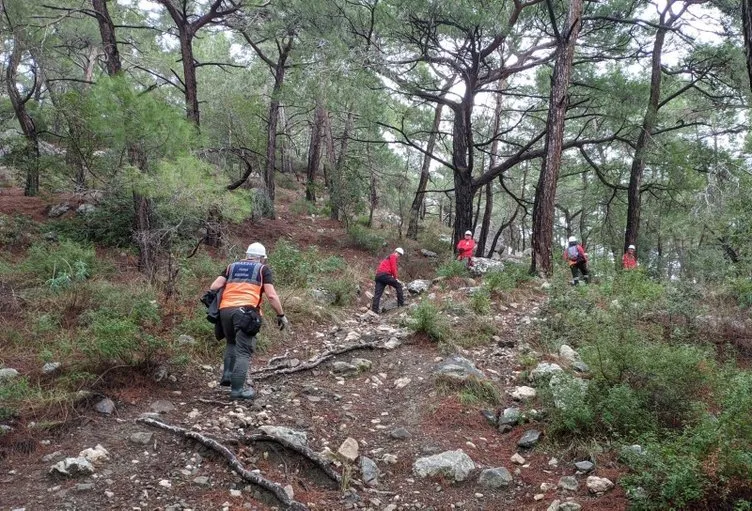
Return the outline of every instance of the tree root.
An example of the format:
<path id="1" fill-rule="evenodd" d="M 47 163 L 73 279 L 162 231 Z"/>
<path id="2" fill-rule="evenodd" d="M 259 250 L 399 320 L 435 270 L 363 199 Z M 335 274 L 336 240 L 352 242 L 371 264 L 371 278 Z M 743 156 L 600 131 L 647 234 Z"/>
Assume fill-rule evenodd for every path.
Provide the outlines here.
<path id="1" fill-rule="evenodd" d="M 176 426 L 170 425 L 151 418 L 140 418 L 135 421 L 162 429 L 184 437 L 192 439 L 209 448 L 217 452 L 225 458 L 233 470 L 240 475 L 243 479 L 264 489 L 271 493 L 286 509 L 294 511 L 309 511 L 309 508 L 303 504 L 290 498 L 282 486 L 259 475 L 246 469 L 229 449 L 215 440 L 198 433 Z"/>
<path id="2" fill-rule="evenodd" d="M 275 375 L 288 374 L 312 369 L 338 355 L 352 351 L 362 349 L 384 349 L 377 340 L 372 342 L 360 343 L 333 348 L 320 353 L 307 361 L 296 366 L 290 366 L 290 361 L 286 360 L 281 363 L 271 364 L 251 372 L 251 375 L 254 380 L 262 380 Z"/>
<path id="3" fill-rule="evenodd" d="M 342 478 L 340 474 L 335 471 L 327 460 L 323 458 L 317 453 L 305 446 L 299 445 L 280 437 L 263 434 L 254 434 L 246 436 L 243 440 L 245 443 L 258 442 L 274 442 L 280 444 L 285 448 L 296 452 L 309 460 L 315 464 L 331 479 L 341 486 L 342 482 Z"/>

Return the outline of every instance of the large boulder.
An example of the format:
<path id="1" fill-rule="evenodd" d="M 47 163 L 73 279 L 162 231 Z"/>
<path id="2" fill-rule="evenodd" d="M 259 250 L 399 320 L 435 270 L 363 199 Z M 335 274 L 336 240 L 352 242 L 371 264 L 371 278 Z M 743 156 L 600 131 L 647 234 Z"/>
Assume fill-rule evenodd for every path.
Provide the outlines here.
<path id="1" fill-rule="evenodd" d="M 442 475 L 456 482 L 463 481 L 468 477 L 471 471 L 475 469 L 475 465 L 471 458 L 462 450 L 460 449 L 453 451 L 447 451 L 431 456 L 419 458 L 413 463 L 413 473 L 417 476 L 422 478 L 439 475 Z"/>
<path id="2" fill-rule="evenodd" d="M 471 273 L 477 276 L 483 275 L 489 272 L 500 272 L 504 270 L 504 264 L 502 261 L 498 260 L 480 257 L 472 257 L 473 266 L 470 269 Z"/>
<path id="3" fill-rule="evenodd" d="M 486 379 L 485 374 L 476 368 L 473 362 L 459 355 L 455 354 L 438 363 L 433 370 L 436 377 L 449 379 L 458 382 L 464 382 L 472 378 L 479 379 Z"/>

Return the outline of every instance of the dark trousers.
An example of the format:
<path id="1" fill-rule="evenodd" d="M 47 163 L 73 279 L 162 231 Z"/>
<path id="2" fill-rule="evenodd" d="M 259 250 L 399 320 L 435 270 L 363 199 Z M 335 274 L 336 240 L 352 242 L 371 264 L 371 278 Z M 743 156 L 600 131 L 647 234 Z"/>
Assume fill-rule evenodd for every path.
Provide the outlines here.
<path id="1" fill-rule="evenodd" d="M 580 261 L 570 266 L 572 274 L 574 284 L 578 284 L 580 275 L 582 275 L 585 283 L 589 283 L 589 274 L 586 261 Z"/>
<path id="2" fill-rule="evenodd" d="M 398 306 L 404 306 L 404 301 L 403 288 L 399 281 L 389 274 L 383 273 L 378 273 L 375 278 L 375 289 L 372 306 L 372 311 L 378 313 L 380 312 L 380 300 L 386 285 L 395 288 L 397 295 L 397 300 Z"/>
<path id="3" fill-rule="evenodd" d="M 226 339 L 226 346 L 224 356 L 224 373 L 231 372 L 231 386 L 233 390 L 240 390 L 245 384 L 251 358 L 255 350 L 257 342 L 256 337 L 248 335 L 240 326 L 243 322 L 243 312 L 239 306 L 234 308 L 225 308 L 220 310 L 220 319 Z"/>

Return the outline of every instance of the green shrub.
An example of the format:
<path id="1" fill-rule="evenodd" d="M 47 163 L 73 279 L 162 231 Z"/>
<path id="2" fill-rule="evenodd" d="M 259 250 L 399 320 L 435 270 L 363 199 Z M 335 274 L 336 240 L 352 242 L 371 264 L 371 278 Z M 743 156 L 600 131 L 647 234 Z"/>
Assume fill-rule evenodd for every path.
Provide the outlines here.
<path id="1" fill-rule="evenodd" d="M 94 273 L 96 261 L 96 255 L 93 247 L 82 245 L 72 241 L 64 240 L 56 244 L 44 242 L 35 244 L 30 247 L 27 257 L 21 266 L 22 271 L 30 275 L 33 281 L 42 282 L 59 278 L 63 274 L 67 274 L 71 279 L 88 276 Z"/>
<path id="2" fill-rule="evenodd" d="M 97 307 L 84 313 L 84 323 L 88 317 L 108 315 L 112 317 L 124 317 L 128 318 L 141 328 L 157 324 L 161 320 L 155 289 L 144 283 L 136 283 L 129 285 L 120 285 L 105 281 L 92 281 L 90 287 L 92 296 L 90 301 Z"/>
<path id="3" fill-rule="evenodd" d="M 737 302 L 739 306 L 748 308 L 752 306 L 752 279 L 745 277 L 740 278 L 731 278 L 726 280 L 724 288 L 728 296 L 729 296 Z"/>
<path id="4" fill-rule="evenodd" d="M 279 240 L 269 255 L 269 263 L 274 273 L 274 277 L 276 285 L 298 288 L 303 288 L 307 287 L 309 279 L 313 271 L 313 269 L 308 257 L 294 244 L 286 240 Z"/>
<path id="5" fill-rule="evenodd" d="M 347 233 L 349 240 L 355 247 L 366 250 L 375 255 L 379 253 L 386 244 L 386 240 L 369 229 L 357 224 L 353 224 L 349 226 Z"/>
<path id="6" fill-rule="evenodd" d="M 419 304 L 416 308 L 412 309 L 410 319 L 408 322 L 408 327 L 416 333 L 424 333 L 432 340 L 436 342 L 441 342 L 447 338 L 450 330 L 445 318 L 435 306 L 429 301 L 425 300 Z"/>
<path id="7" fill-rule="evenodd" d="M 501 396 L 499 391 L 495 385 L 489 380 L 482 380 L 475 378 L 470 378 L 462 384 L 462 388 L 460 392 L 460 403 L 467 405 L 485 404 L 492 405 L 498 405 L 501 401 Z"/>
<path id="8" fill-rule="evenodd" d="M 80 341 L 82 351 L 87 358 L 89 364 L 96 366 L 104 362 L 129 365 L 133 366 L 153 361 L 158 351 L 166 346 L 163 341 L 144 332 L 140 329 L 137 323 L 130 318 L 112 317 L 105 313 L 94 313 L 91 324 Z"/>
<path id="9" fill-rule="evenodd" d="M 505 263 L 505 267 L 503 271 L 492 271 L 483 276 L 483 284 L 488 290 L 491 293 L 503 291 L 508 291 L 517 287 L 522 283 L 533 279 L 524 265 L 515 263 Z"/>
<path id="10" fill-rule="evenodd" d="M 486 289 L 482 288 L 471 294 L 470 300 L 470 306 L 473 312 L 477 314 L 488 314 L 491 309 L 491 300 L 490 293 Z"/>
<path id="11" fill-rule="evenodd" d="M 309 201 L 304 198 L 300 198 L 291 204 L 289 208 L 290 212 L 297 215 L 314 215 L 318 213 L 318 209 L 315 203 Z"/>
<path id="12" fill-rule="evenodd" d="M 438 267 L 437 271 L 437 275 L 443 277 L 449 278 L 454 277 L 465 277 L 469 275 L 467 267 L 465 262 L 456 260 L 452 260 Z"/>
<path id="13" fill-rule="evenodd" d="M 451 241 L 452 236 L 448 228 L 435 222 L 424 222 L 424 223 L 418 234 L 418 241 L 421 247 L 436 253 L 440 256 L 451 256 L 454 248 Z"/>
<path id="14" fill-rule="evenodd" d="M 185 334 L 195 338 L 199 342 L 210 342 L 215 340 L 214 331 L 214 324 L 210 323 L 206 318 L 206 308 L 202 305 L 198 305 L 190 316 L 184 316 L 182 322 L 174 329 L 177 335 Z"/>
<path id="15" fill-rule="evenodd" d="M 33 392 L 26 377 L 16 377 L 18 378 L 8 379 L 0 382 L 0 420 L 4 420 L 12 417 L 17 414 L 21 402 L 29 398 Z"/>
<path id="16" fill-rule="evenodd" d="M 0 247 L 23 247 L 29 245 L 33 239 L 38 238 L 39 232 L 39 225 L 29 218 L 21 215 L 11 215 L 0 214 Z"/>
<path id="17" fill-rule="evenodd" d="M 103 199 L 99 201 L 94 210 L 84 215 L 76 215 L 72 217 L 59 220 L 52 224 L 54 230 L 60 236 L 82 244 L 89 243 L 105 246 L 122 248 L 127 247 L 134 247 L 133 228 L 134 207 L 132 194 L 119 189 L 116 193 L 105 195 Z"/>
<path id="18" fill-rule="evenodd" d="M 340 306 L 346 306 L 351 304 L 356 296 L 357 288 L 357 283 L 352 280 L 354 279 L 345 277 L 337 279 L 332 278 L 324 280 L 317 286 L 331 294 L 334 298 L 333 305 Z"/>

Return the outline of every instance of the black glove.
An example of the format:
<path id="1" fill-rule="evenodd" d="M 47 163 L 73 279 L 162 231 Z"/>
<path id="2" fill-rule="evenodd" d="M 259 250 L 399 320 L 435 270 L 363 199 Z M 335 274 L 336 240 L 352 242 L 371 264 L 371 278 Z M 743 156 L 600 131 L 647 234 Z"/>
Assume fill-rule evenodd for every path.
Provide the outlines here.
<path id="1" fill-rule="evenodd" d="M 218 292 L 213 290 L 209 290 L 200 298 L 200 302 L 203 303 L 208 308 L 214 299 L 217 293 Z"/>
<path id="2" fill-rule="evenodd" d="M 289 323 L 289 321 L 285 316 L 284 314 L 280 314 L 282 315 L 277 315 L 277 324 L 280 330 L 283 330 L 288 327 Z"/>

